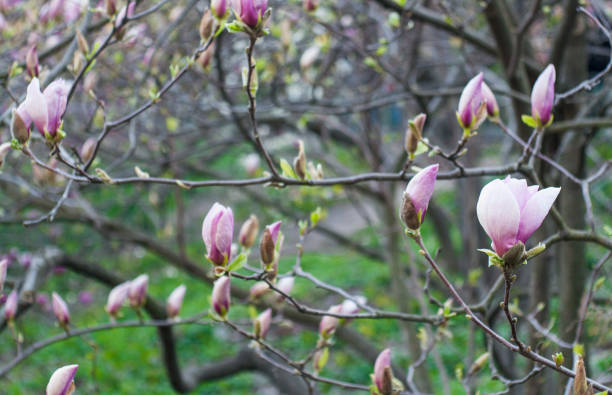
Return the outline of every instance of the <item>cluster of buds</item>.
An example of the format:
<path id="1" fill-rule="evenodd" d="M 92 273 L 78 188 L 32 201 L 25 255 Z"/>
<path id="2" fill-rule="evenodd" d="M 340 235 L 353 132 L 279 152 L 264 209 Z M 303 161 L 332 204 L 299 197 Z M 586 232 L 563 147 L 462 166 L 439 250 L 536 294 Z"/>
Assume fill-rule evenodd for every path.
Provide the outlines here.
<path id="1" fill-rule="evenodd" d="M 560 188 L 551 187 L 540 190 L 538 185 L 528 186 L 525 179 L 514 179 L 509 176 L 504 179 L 496 179 L 484 186 L 480 194 L 476 207 L 478 220 L 491 240 L 494 253 L 488 254 L 494 259 L 490 262 L 513 266 L 526 260 L 524 244 L 541 225 L 559 194 Z"/>
<path id="2" fill-rule="evenodd" d="M 216 280 L 213 287 L 212 296 L 212 306 L 217 315 L 223 319 L 227 316 L 230 308 L 231 295 L 231 291 L 230 276 L 223 276 Z"/>
<path id="3" fill-rule="evenodd" d="M 70 85 L 65 81 L 61 79 L 55 81 L 50 84 L 41 92 L 39 79 L 34 77 L 28 86 L 25 102 L 21 103 L 14 114 L 13 125 L 13 134 L 18 141 L 22 144 L 27 143 L 30 127 L 33 122 L 34 124 L 44 138 L 50 142 L 54 143 L 60 140 L 65 136 L 61 129 L 62 123 L 62 116 L 66 108 L 68 94 L 70 90 Z M 26 131 L 24 134 L 23 125 Z M 16 120 L 17 117 L 21 119 Z"/>
<path id="4" fill-rule="evenodd" d="M 52 308 L 57 320 L 60 327 L 67 331 L 68 330 L 68 326 L 70 322 L 70 316 L 68 307 L 64 300 L 56 292 L 52 292 Z"/>
<path id="5" fill-rule="evenodd" d="M 74 364 L 72 365 L 68 365 L 60 368 L 55 371 L 50 378 L 50 379 L 46 388 L 46 395 L 70 395 L 74 393 L 76 387 L 75 386 L 74 378 L 79 365 Z"/>
<path id="6" fill-rule="evenodd" d="M 435 183 L 439 166 L 438 163 L 425 168 L 416 174 L 409 182 L 403 194 L 400 210 L 400 217 L 408 229 L 412 231 L 417 231 L 423 223 L 428 205 L 434 190 Z"/>

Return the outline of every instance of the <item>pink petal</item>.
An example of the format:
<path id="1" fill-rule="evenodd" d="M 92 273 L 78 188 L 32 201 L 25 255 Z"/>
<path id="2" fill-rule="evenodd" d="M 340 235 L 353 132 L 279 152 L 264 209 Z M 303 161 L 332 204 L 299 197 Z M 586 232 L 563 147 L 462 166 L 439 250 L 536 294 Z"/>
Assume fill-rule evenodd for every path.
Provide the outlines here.
<path id="1" fill-rule="evenodd" d="M 473 121 L 476 112 L 482 102 L 482 91 L 483 73 L 481 72 L 467 83 L 461 95 L 458 106 L 458 110 L 459 116 L 464 127 L 468 127 Z"/>
<path id="2" fill-rule="evenodd" d="M 484 186 L 481 192 L 477 204 L 477 215 L 480 223 L 487 234 L 493 241 L 493 247 L 498 255 L 501 256 L 516 243 L 520 220 L 520 211 L 519 206 L 512 192 L 502 180 L 497 179 Z"/>
<path id="3" fill-rule="evenodd" d="M 71 87 L 66 81 L 59 79 L 60 80 L 53 81 L 43 92 L 47 106 L 48 116 L 48 121 L 47 128 L 50 134 L 54 135 L 61 123 L 61 118 L 65 111 L 67 103 L 67 96 Z"/>
<path id="4" fill-rule="evenodd" d="M 549 122 L 554 101 L 554 93 L 555 95 L 554 87 L 556 76 L 555 67 L 551 64 L 546 67 L 546 68 L 538 77 L 533 87 L 531 95 L 532 116 L 535 118 L 539 118 L 544 125 Z"/>
<path id="5" fill-rule="evenodd" d="M 554 188 L 550 187 L 542 190 L 536 193 L 529 199 L 522 212 L 517 239 L 525 243 L 530 236 L 539 228 L 550 210 L 560 191 L 560 188 Z"/>
<path id="6" fill-rule="evenodd" d="M 409 196 L 417 212 L 421 211 L 423 220 L 430 200 L 433 193 L 439 165 L 438 164 L 434 164 L 423 169 L 416 174 L 409 182 L 405 191 Z"/>
<path id="7" fill-rule="evenodd" d="M 216 229 L 216 238 L 215 243 L 217 250 L 229 260 L 231 253 L 231 247 L 233 236 L 233 231 L 234 221 L 232 209 L 228 207 L 224 210 L 222 215 L 219 219 Z"/>
<path id="8" fill-rule="evenodd" d="M 212 235 L 212 226 L 213 220 L 217 219 L 224 207 L 216 201 L 208 212 L 203 222 L 202 233 L 203 240 L 206 246 L 208 252 L 210 252 L 213 244 Z"/>
<path id="9" fill-rule="evenodd" d="M 529 199 L 538 189 L 539 187 L 536 185 L 528 187 L 525 179 L 517 179 L 507 176 L 503 181 L 513 194 L 519 206 L 519 210 L 522 210 Z"/>
<path id="10" fill-rule="evenodd" d="M 390 365 L 391 352 L 389 348 L 387 348 L 380 353 L 375 362 L 374 369 L 374 377 L 376 386 L 380 392 L 382 391 L 384 372 L 385 368 Z"/>
<path id="11" fill-rule="evenodd" d="M 38 78 L 33 78 L 27 88 L 26 98 L 23 104 L 23 111 L 27 112 L 29 119 L 31 119 L 42 134 L 44 134 L 45 129 L 47 128 L 48 116 L 47 102 L 44 95 L 40 90 L 40 84 Z"/>
<path id="12" fill-rule="evenodd" d="M 282 221 L 278 221 L 276 222 L 271 224 L 267 226 L 267 227 L 270 232 L 270 234 L 275 245 L 276 245 L 278 238 L 280 230 L 281 224 L 282 226 Z"/>

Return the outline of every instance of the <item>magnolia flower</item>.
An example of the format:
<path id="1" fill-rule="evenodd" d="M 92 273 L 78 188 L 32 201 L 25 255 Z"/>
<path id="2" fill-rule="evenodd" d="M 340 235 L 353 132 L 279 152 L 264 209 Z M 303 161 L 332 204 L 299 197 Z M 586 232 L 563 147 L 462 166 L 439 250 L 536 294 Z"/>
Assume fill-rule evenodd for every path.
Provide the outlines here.
<path id="1" fill-rule="evenodd" d="M 169 318 L 175 318 L 179 313 L 183 300 L 186 290 L 186 286 L 182 284 L 172 291 L 167 300 L 167 304 L 166 308 L 167 314 Z"/>
<path id="2" fill-rule="evenodd" d="M 32 121 L 43 137 L 49 137 L 54 138 L 59 130 L 62 122 L 61 118 L 66 108 L 67 102 L 67 97 L 70 90 L 70 86 L 66 81 L 59 79 L 49 84 L 43 92 L 40 91 L 40 84 L 38 78 L 33 78 L 28 87 L 25 101 L 18 107 L 17 112 L 29 130 Z"/>
<path id="3" fill-rule="evenodd" d="M 339 324 L 339 317 L 324 315 L 321 320 L 319 327 L 319 334 L 322 338 L 326 339 L 332 336 L 336 329 Z M 335 314 L 342 314 L 342 305 L 334 305 L 329 308 L 328 312 Z"/>
<path id="4" fill-rule="evenodd" d="M 539 185 L 528 186 L 525 179 L 515 179 L 508 176 L 505 180 L 497 179 L 485 185 L 480 194 L 477 204 L 477 215 L 481 225 L 492 240 L 492 247 L 499 257 L 503 257 L 506 252 L 519 242 L 525 243 L 529 238 L 540 226 L 551 208 L 559 193 L 560 188 L 548 188 L 538 191 Z"/>
<path id="5" fill-rule="evenodd" d="M 256 299 L 260 297 L 269 291 L 269 284 L 264 281 L 258 281 L 251 287 L 249 291 L 249 296 L 251 300 Z"/>
<path id="6" fill-rule="evenodd" d="M 486 105 L 487 114 L 492 118 L 496 118 L 499 114 L 499 107 L 495 97 L 492 91 L 484 81 L 481 86 L 483 99 Z"/>
<path id="7" fill-rule="evenodd" d="M 250 248 L 254 243 L 256 239 L 258 233 L 259 225 L 259 221 L 255 215 L 251 215 L 247 221 L 245 221 L 240 230 L 239 237 L 239 244 L 245 248 Z"/>
<path id="8" fill-rule="evenodd" d="M 270 265 L 274 262 L 275 258 L 276 245 L 279 239 L 280 229 L 281 224 L 282 226 L 282 221 L 278 221 L 274 223 L 267 226 L 264 230 L 260 243 L 260 253 L 262 262 L 266 265 Z"/>
<path id="9" fill-rule="evenodd" d="M 0 295 L 2 291 L 6 277 L 7 269 L 9 263 L 8 259 L 5 258 L 0 260 Z"/>
<path id="10" fill-rule="evenodd" d="M 63 299 L 54 291 L 52 294 L 52 305 L 53 311 L 57 319 L 60 326 L 65 328 L 69 324 L 70 320 L 70 316 L 69 311 L 67 305 Z"/>
<path id="11" fill-rule="evenodd" d="M 214 16 L 219 19 L 224 19 L 228 12 L 229 11 L 227 5 L 227 0 L 212 0 L 211 3 L 211 10 Z"/>
<path id="12" fill-rule="evenodd" d="M 208 253 L 207 257 L 214 265 L 221 266 L 225 265 L 229 261 L 231 254 L 231 248 L 233 236 L 233 232 L 234 220 L 231 208 L 225 207 L 218 203 L 215 203 L 210 210 L 203 221 L 202 236 Z"/>
<path id="13" fill-rule="evenodd" d="M 128 292 L 130 287 L 130 283 L 131 282 L 127 281 L 116 286 L 110 291 L 105 309 L 107 313 L 113 317 L 115 317 L 123 305 L 125 301 L 128 296 Z"/>
<path id="14" fill-rule="evenodd" d="M 145 304 L 147 294 L 148 280 L 148 275 L 142 274 L 130 282 L 128 290 L 128 296 L 130 303 L 132 307 L 139 307 Z"/>
<path id="15" fill-rule="evenodd" d="M 457 118 L 463 129 L 470 130 L 477 127 L 483 119 L 482 109 L 483 97 L 482 93 L 483 75 L 481 72 L 469 81 L 462 93 L 459 102 L 457 114 Z"/>
<path id="16" fill-rule="evenodd" d="M 391 394 L 392 382 L 391 362 L 390 364 L 391 356 L 391 352 L 389 348 L 387 348 L 379 354 L 375 362 L 374 369 L 374 382 L 379 393 L 384 394 Z"/>
<path id="17" fill-rule="evenodd" d="M 532 116 L 538 126 L 547 126 L 552 120 L 551 114 L 554 101 L 555 91 L 554 87 L 556 75 L 555 68 L 552 64 L 549 64 L 543 72 L 538 77 L 533 87 L 531 95 L 531 100 Z"/>
<path id="18" fill-rule="evenodd" d="M 249 27 L 254 28 L 256 27 L 263 17 L 267 9 L 268 0 L 232 0 L 232 7 L 237 18 Z"/>
<path id="19" fill-rule="evenodd" d="M 93 156 L 97 142 L 97 139 L 94 137 L 90 137 L 85 141 L 81 147 L 80 152 L 79 151 L 82 161 L 85 163 L 89 162 L 89 161 Z"/>
<path id="20" fill-rule="evenodd" d="M 439 166 L 438 163 L 425 168 L 416 174 L 409 182 L 404 192 L 400 212 L 400 216 L 402 220 L 408 228 L 414 230 L 418 229 L 424 220 L 426 211 L 433 192 Z"/>
<path id="21" fill-rule="evenodd" d="M 257 316 L 254 322 L 254 332 L 255 336 L 259 339 L 264 339 L 270 327 L 272 315 L 272 310 L 269 308 Z"/>
<path id="22" fill-rule="evenodd" d="M 50 379 L 46 388 L 46 395 L 70 395 L 75 391 L 75 387 L 74 378 L 79 365 L 73 364 L 75 365 L 68 365 L 58 369 L 53 373 Z"/>
<path id="23" fill-rule="evenodd" d="M 17 292 L 14 288 L 7 298 L 5 304 L 4 308 L 4 312 L 5 320 L 9 322 L 13 320 L 16 314 L 18 306 L 18 296 Z"/>
<path id="24" fill-rule="evenodd" d="M 29 50 L 26 56 L 26 70 L 28 75 L 33 78 L 38 77 L 39 73 L 39 63 L 35 44 Z"/>
<path id="25" fill-rule="evenodd" d="M 284 277 L 278 281 L 276 288 L 281 291 L 286 295 L 290 295 L 294 285 L 295 279 L 294 277 Z M 281 300 L 285 297 L 281 295 L 278 295 L 278 300 Z"/>
<path id="26" fill-rule="evenodd" d="M 303 4 L 303 8 L 307 11 L 310 12 L 314 11 L 318 8 L 319 2 L 319 0 L 304 0 Z"/>
<path id="27" fill-rule="evenodd" d="M 225 317 L 229 311 L 230 305 L 230 297 L 231 299 L 230 290 L 231 292 L 230 278 L 227 276 L 223 276 L 214 282 L 212 294 L 212 305 L 215 312 L 221 317 Z"/>

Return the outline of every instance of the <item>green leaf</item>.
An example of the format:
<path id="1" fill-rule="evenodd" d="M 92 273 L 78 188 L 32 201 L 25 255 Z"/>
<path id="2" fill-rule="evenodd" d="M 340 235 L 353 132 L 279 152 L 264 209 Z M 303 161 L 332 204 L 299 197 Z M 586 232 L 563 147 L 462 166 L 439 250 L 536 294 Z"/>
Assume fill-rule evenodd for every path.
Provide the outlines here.
<path id="1" fill-rule="evenodd" d="M 595 287 L 593 287 L 595 291 L 599 290 L 602 286 L 604 283 L 606 278 L 603 276 L 599 278 L 595 281 L 594 286 Z"/>
<path id="2" fill-rule="evenodd" d="M 241 24 L 237 21 L 234 21 L 226 25 L 226 27 L 229 32 L 232 33 L 242 32 L 243 30 L 243 28 Z"/>
<path id="3" fill-rule="evenodd" d="M 178 128 L 179 124 L 179 120 L 176 117 L 170 116 L 166 118 L 166 126 L 169 132 L 175 132 Z"/>
<path id="4" fill-rule="evenodd" d="M 400 15 L 396 12 L 391 12 L 388 17 L 387 20 L 388 25 L 394 28 L 398 28 L 400 25 Z"/>
<path id="5" fill-rule="evenodd" d="M 497 257 L 497 255 L 494 251 L 487 249 L 477 249 L 477 251 L 484 253 L 490 257 Z"/>
<path id="6" fill-rule="evenodd" d="M 329 349 L 330 348 L 326 347 L 322 350 L 322 353 L 318 361 L 317 367 L 317 371 L 321 371 L 325 366 L 327 363 L 329 359 Z"/>
<path id="7" fill-rule="evenodd" d="M 247 260 L 247 256 L 245 253 L 241 253 L 236 257 L 228 267 L 227 270 L 228 272 L 235 271 L 239 270 L 245 264 Z"/>
<path id="8" fill-rule="evenodd" d="M 534 128 L 538 127 L 537 126 L 537 121 L 532 117 L 528 115 L 524 114 L 521 117 L 522 121 L 528 126 Z"/>
<path id="9" fill-rule="evenodd" d="M 296 179 L 298 178 L 295 173 L 291 165 L 283 158 L 281 158 L 280 162 L 281 172 L 282 170 L 282 175 L 286 177 Z"/>
<path id="10" fill-rule="evenodd" d="M 424 143 L 421 141 L 419 141 L 417 145 L 417 148 L 414 154 L 416 156 L 425 153 L 429 151 L 429 147 Z"/>

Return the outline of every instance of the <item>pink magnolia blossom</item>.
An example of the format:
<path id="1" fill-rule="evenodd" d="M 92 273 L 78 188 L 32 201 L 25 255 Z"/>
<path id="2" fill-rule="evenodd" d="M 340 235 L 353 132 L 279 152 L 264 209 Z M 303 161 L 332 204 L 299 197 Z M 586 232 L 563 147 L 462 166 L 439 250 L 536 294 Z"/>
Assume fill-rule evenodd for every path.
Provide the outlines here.
<path id="1" fill-rule="evenodd" d="M 4 310 L 4 316 L 6 321 L 12 321 L 17 313 L 18 303 L 18 296 L 17 292 L 14 288 L 7 298 L 5 303 Z"/>
<path id="2" fill-rule="evenodd" d="M 489 116 L 494 118 L 499 115 L 499 107 L 495 96 L 492 91 L 484 81 L 481 86 L 483 98 L 486 104 L 486 109 Z"/>
<path id="3" fill-rule="evenodd" d="M 32 121 L 44 138 L 47 132 L 49 136 L 55 137 L 61 125 L 62 120 L 61 118 L 66 108 L 67 102 L 67 97 L 71 86 L 66 81 L 59 79 L 49 84 L 45 90 L 41 92 L 39 79 L 34 77 L 28 86 L 25 101 L 18 107 L 17 112 L 26 125 L 29 130 Z"/>
<path id="4" fill-rule="evenodd" d="M 400 211 L 400 216 L 409 229 L 418 229 L 424 220 L 426 211 L 433 192 L 439 166 L 438 164 L 434 164 L 423 169 L 416 174 L 409 182 L 404 192 L 402 204 Z"/>
<path id="5" fill-rule="evenodd" d="M 202 235 L 208 253 L 207 257 L 214 265 L 221 266 L 225 265 L 229 261 L 231 254 L 231 248 L 233 237 L 234 218 L 231 208 L 225 207 L 216 202 L 209 211 L 203 222 Z"/>
<path id="6" fill-rule="evenodd" d="M 319 335 L 323 338 L 327 338 L 331 337 L 337 328 L 339 324 L 339 317 L 324 315 L 321 320 L 319 327 Z M 342 314 L 342 305 L 334 305 L 329 308 L 328 312 L 335 314 Z"/>
<path id="7" fill-rule="evenodd" d="M 231 288 L 230 279 L 228 276 L 224 276 L 215 281 L 213 288 L 212 295 L 212 306 L 215 312 L 221 317 L 225 317 L 229 311 L 230 306 L 231 292 Z"/>
<path id="8" fill-rule="evenodd" d="M 70 395 L 75 391 L 75 387 L 74 378 L 79 365 L 74 364 L 72 365 L 68 365 L 58 369 L 53 373 L 50 379 L 46 388 L 46 395 Z"/>
<path id="9" fill-rule="evenodd" d="M 252 285 L 249 291 L 249 297 L 252 299 L 256 299 L 260 297 L 269 291 L 269 285 L 264 281 L 259 281 Z"/>
<path id="10" fill-rule="evenodd" d="M 470 80 L 464 89 L 461 95 L 458 106 L 457 117 L 461 126 L 465 129 L 471 129 L 476 126 L 481 120 L 481 114 L 479 114 L 483 100 L 482 90 L 483 78 L 483 74 L 481 72 Z"/>
<path id="11" fill-rule="evenodd" d="M 70 316 L 68 307 L 64 300 L 56 292 L 52 292 L 52 305 L 53 311 L 57 319 L 60 326 L 64 327 L 69 324 L 70 320 Z"/>
<path id="12" fill-rule="evenodd" d="M 211 3 L 211 10 L 214 16 L 219 19 L 223 19 L 226 15 L 228 11 L 227 2 L 227 0 L 212 0 Z"/>
<path id="13" fill-rule="evenodd" d="M 130 287 L 130 283 L 131 282 L 127 281 L 116 286 L 110 291 L 105 309 L 107 313 L 113 317 L 115 317 L 123 305 L 128 296 L 128 292 Z"/>
<path id="14" fill-rule="evenodd" d="M 278 281 L 278 283 L 276 287 L 286 295 L 290 295 L 294 285 L 295 279 L 294 277 L 284 277 Z M 278 299 L 281 300 L 285 297 L 281 295 L 278 295 Z"/>
<path id="15" fill-rule="evenodd" d="M 374 369 L 374 381 L 377 388 L 379 392 L 383 393 L 383 387 L 385 372 L 385 370 L 391 366 L 391 352 L 389 348 L 387 348 L 380 353 L 375 362 Z"/>
<path id="16" fill-rule="evenodd" d="M 256 337 L 260 339 L 264 339 L 270 327 L 272 316 L 272 310 L 269 308 L 263 312 L 256 317 L 254 324 Z"/>
<path id="17" fill-rule="evenodd" d="M 148 279 L 148 275 L 142 274 L 130 282 L 128 290 L 128 296 L 130 303 L 132 307 L 139 307 L 145 304 L 147 295 Z"/>
<path id="18" fill-rule="evenodd" d="M 168 297 L 166 309 L 169 318 L 175 318 L 179 314 L 183 301 L 186 290 L 186 286 L 182 284 L 175 288 Z"/>
<path id="19" fill-rule="evenodd" d="M 525 243 L 534 232 L 539 228 L 560 192 L 560 188 L 551 187 L 538 191 L 539 185 L 528 186 L 525 179 L 515 179 L 508 176 L 505 180 L 497 179 L 485 185 L 480 194 L 477 204 L 477 215 L 481 225 L 492 240 L 492 246 L 496 253 L 501 257 L 518 242 Z"/>
<path id="20" fill-rule="evenodd" d="M 237 17 L 245 24 L 252 28 L 257 27 L 258 23 L 264 15 L 267 9 L 268 0 L 232 0 L 232 7 Z"/>
<path id="21" fill-rule="evenodd" d="M 555 90 L 554 86 L 556 76 L 555 67 L 550 63 L 543 72 L 538 77 L 533 87 L 531 95 L 531 100 L 532 116 L 538 125 L 547 125 L 551 120 L 552 107 L 554 103 Z"/>

